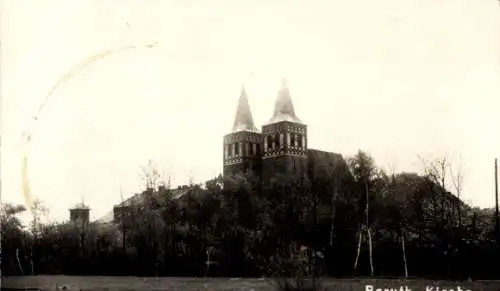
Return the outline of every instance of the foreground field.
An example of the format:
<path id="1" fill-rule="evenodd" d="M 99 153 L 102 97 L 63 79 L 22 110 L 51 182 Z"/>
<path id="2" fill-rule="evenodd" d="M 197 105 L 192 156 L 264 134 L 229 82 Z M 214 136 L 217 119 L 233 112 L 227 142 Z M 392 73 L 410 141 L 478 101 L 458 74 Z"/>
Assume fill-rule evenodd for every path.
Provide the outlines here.
<path id="1" fill-rule="evenodd" d="M 76 276 L 25 276 L 23 277 L 6 277 L 2 279 L 2 289 L 7 290 L 11 289 L 24 290 L 29 289 L 54 290 L 168 290 L 211 290 L 215 291 L 222 290 L 260 291 L 277 290 L 275 280 L 260 278 L 174 278 L 170 277 L 154 278 L 128 277 L 102 277 L 94 276 L 90 277 Z M 320 283 L 326 290 L 345 291 L 370 290 L 365 287 L 372 284 L 376 288 L 397 288 L 389 291 L 399 291 L 401 286 L 408 286 L 411 290 L 434 291 L 457 291 L 461 290 L 482 291 L 500 291 L 500 281 L 485 281 L 463 282 L 418 280 L 376 279 L 344 279 L 322 278 Z M 434 286 L 434 289 L 426 289 L 427 286 Z"/>

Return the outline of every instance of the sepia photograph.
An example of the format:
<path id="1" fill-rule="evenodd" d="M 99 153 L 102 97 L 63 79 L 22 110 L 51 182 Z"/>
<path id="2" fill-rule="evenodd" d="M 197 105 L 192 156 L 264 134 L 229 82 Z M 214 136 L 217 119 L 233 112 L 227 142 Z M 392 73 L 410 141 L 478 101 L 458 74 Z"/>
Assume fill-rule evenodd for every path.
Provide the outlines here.
<path id="1" fill-rule="evenodd" d="M 500 1 L 496 0 L 126 0 L 4 0 L 0 2 L 1 239 L 0 252 L 1 290 L 130 291 L 134 290 L 241 291 L 500 291 L 500 222 L 499 203 L 500 133 Z"/>

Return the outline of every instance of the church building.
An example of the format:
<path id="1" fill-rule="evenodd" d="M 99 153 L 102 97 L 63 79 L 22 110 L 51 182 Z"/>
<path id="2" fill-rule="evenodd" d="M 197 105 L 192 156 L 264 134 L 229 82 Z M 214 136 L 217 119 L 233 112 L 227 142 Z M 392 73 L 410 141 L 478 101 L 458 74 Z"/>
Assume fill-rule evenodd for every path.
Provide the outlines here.
<path id="1" fill-rule="evenodd" d="M 347 165 L 340 154 L 316 150 L 308 148 L 307 125 L 296 116 L 290 92 L 284 80 L 275 101 L 274 113 L 267 123 L 263 124 L 260 130 L 255 126 L 248 100 L 248 97 L 243 87 L 239 99 L 235 118 L 231 132 L 225 135 L 223 141 L 223 172 L 224 176 L 250 171 L 264 182 L 268 181 L 278 173 L 288 175 L 292 174 L 300 176 L 306 176 L 311 179 L 319 178 L 319 174 L 330 176 L 336 172 L 344 175 L 348 173 Z"/>
<path id="2" fill-rule="evenodd" d="M 327 186 L 338 185 L 352 177 L 346 163 L 340 154 L 312 149 L 308 148 L 307 125 L 298 118 L 295 112 L 291 96 L 287 86 L 284 81 L 275 102 L 274 115 L 258 130 L 254 123 L 246 92 L 243 88 L 239 99 L 235 118 L 231 132 L 225 135 L 223 139 L 223 175 L 227 176 L 250 171 L 266 184 L 277 174 L 306 176 L 311 182 L 312 187 L 317 187 L 324 190 Z M 137 194 L 121 203 L 98 221 L 104 223 L 120 220 L 124 211 L 134 204 L 142 202 L 149 189 L 141 194 Z M 179 187 L 172 192 L 176 199 L 180 199 L 188 192 L 188 188 Z M 153 193 L 158 196 L 162 191 L 158 190 Z M 337 186 L 333 186 L 333 191 L 339 191 Z"/>

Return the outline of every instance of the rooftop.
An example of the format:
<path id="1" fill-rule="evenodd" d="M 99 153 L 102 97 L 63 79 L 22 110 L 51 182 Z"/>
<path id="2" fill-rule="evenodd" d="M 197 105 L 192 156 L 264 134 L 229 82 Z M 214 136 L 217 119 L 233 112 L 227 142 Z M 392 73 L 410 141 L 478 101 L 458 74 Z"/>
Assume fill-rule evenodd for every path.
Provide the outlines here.
<path id="1" fill-rule="evenodd" d="M 248 131 L 251 132 L 259 132 L 254 124 L 253 119 L 248 100 L 246 92 L 244 88 L 242 88 L 239 100 L 235 118 L 234 123 L 232 128 L 232 132 Z"/>
<path id="2" fill-rule="evenodd" d="M 274 113 L 271 119 L 266 123 L 269 124 L 286 121 L 297 123 L 302 123 L 302 121 L 297 117 L 295 113 L 293 104 L 289 90 L 286 80 L 283 79 L 281 89 L 279 90 L 277 98 L 275 104 Z"/>

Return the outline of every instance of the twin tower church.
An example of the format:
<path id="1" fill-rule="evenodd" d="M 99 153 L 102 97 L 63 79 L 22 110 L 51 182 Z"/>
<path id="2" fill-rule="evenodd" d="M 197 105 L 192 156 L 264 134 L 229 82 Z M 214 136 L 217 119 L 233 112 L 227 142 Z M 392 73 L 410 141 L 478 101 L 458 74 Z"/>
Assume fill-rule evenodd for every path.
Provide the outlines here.
<path id="1" fill-rule="evenodd" d="M 239 100 L 234 123 L 231 132 L 224 136 L 223 151 L 223 172 L 224 176 L 244 173 L 250 171 L 260 178 L 262 182 L 267 183 L 277 174 L 307 176 L 314 186 L 318 184 L 320 188 L 324 188 L 324 183 L 337 182 L 350 177 L 350 172 L 342 156 L 335 153 L 309 149 L 308 145 L 307 126 L 296 116 L 290 93 L 284 82 L 276 100 L 273 116 L 259 131 L 254 124 L 246 93 L 242 90 Z M 131 204 L 138 203 L 143 200 L 145 191 L 141 194 L 136 194 L 113 208 L 114 209 L 97 221 L 107 223 L 121 218 Z M 179 186 L 174 192 L 175 197 L 181 197 L 188 192 L 188 188 Z M 82 209 L 76 207 L 74 211 Z"/>
<path id="2" fill-rule="evenodd" d="M 308 147 L 307 125 L 298 118 L 295 112 L 290 92 L 284 80 L 282 86 L 278 93 L 275 103 L 274 113 L 268 122 L 262 125 L 260 132 L 254 123 L 246 92 L 243 88 L 239 99 L 234 122 L 231 132 L 225 135 L 223 141 L 223 172 L 224 176 L 242 173 L 250 171 L 264 182 L 268 181 L 277 174 L 305 176 L 313 178 L 326 169 L 330 169 L 328 176 L 337 171 L 345 172 L 347 166 L 340 154 L 310 149 Z"/>

